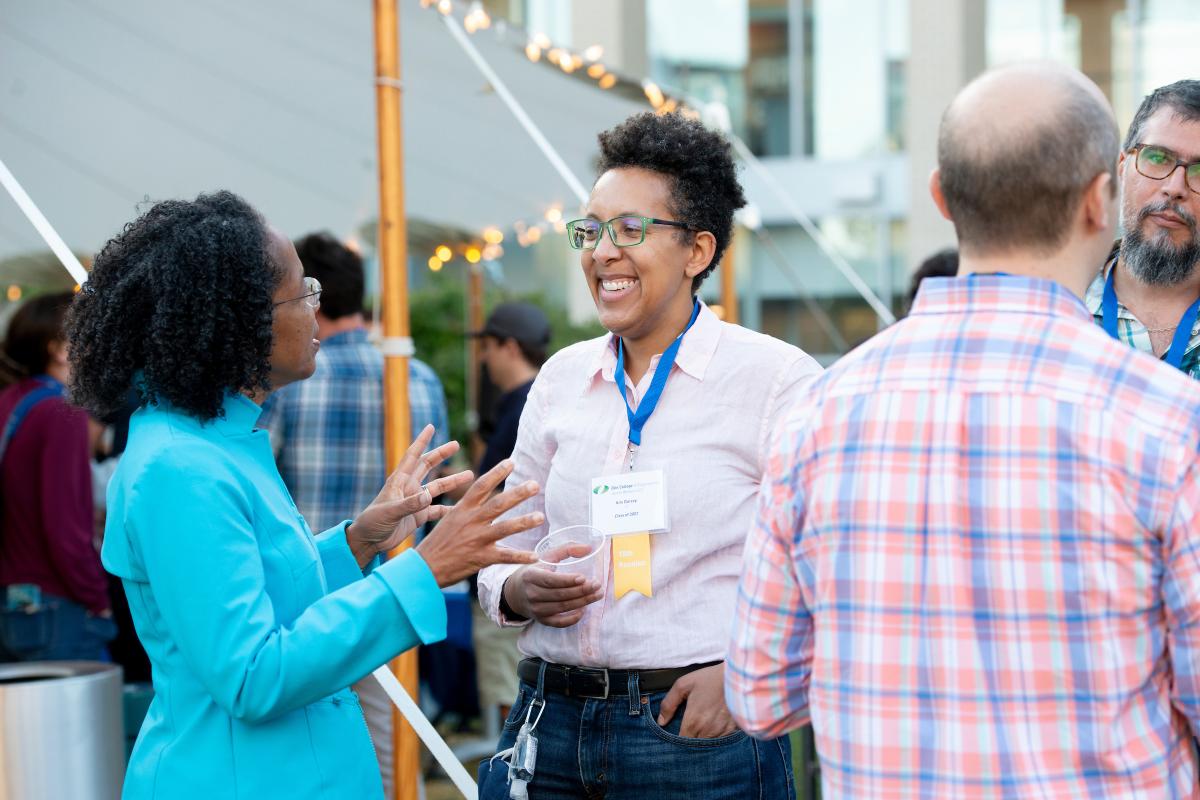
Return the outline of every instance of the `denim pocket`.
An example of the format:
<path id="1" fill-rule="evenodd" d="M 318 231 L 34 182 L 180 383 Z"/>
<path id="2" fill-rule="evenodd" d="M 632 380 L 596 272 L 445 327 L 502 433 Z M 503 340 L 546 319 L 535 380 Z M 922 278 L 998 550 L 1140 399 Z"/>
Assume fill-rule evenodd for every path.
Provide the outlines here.
<path id="1" fill-rule="evenodd" d="M 522 685 L 519 690 L 516 700 L 512 706 L 508 715 L 503 724 L 504 729 L 508 730 L 517 728 L 524 722 L 528 707 L 534 693 L 534 691 Z"/>
<path id="2" fill-rule="evenodd" d="M 8 653 L 17 658 L 28 659 L 47 649 L 53 640 L 54 630 L 54 613 L 50 608 L 44 607 L 31 613 L 18 609 L 0 611 L 0 642 Z"/>
<path id="3" fill-rule="evenodd" d="M 665 728 L 658 724 L 657 719 L 665 693 L 664 694 L 642 695 L 642 714 L 644 725 L 660 739 L 679 746 L 699 749 L 716 748 L 735 745 L 747 739 L 747 733 L 738 729 L 727 735 L 714 739 L 686 737 L 679 735 L 687 703 L 680 706 Z"/>

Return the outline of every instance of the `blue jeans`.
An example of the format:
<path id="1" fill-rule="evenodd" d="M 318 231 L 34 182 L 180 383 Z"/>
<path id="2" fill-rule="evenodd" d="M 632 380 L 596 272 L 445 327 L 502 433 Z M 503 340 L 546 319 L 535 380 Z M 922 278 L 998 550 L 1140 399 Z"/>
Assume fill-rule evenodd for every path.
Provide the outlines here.
<path id="1" fill-rule="evenodd" d="M 610 800 L 791 800 L 795 797 L 788 740 L 757 741 L 740 730 L 718 739 L 683 738 L 679 734 L 684 705 L 664 729 L 655 722 L 666 692 L 639 693 L 636 674 L 630 677 L 629 694 L 597 700 L 544 693 L 545 709 L 535 731 L 538 741 L 536 768 L 528 790 L 531 800 L 599 799 Z M 507 764 L 500 759 L 480 762 L 479 800 L 508 800 Z M 537 687 L 522 681 L 518 696 L 504 725 L 498 750 L 510 749 L 537 693 Z M 541 710 L 535 705 L 533 717 Z"/>
<path id="2" fill-rule="evenodd" d="M 0 610 L 0 662 L 67 660 L 109 661 L 106 645 L 116 634 L 116 626 L 112 620 L 91 615 L 83 606 L 61 597 L 43 594 L 41 608 L 30 614 L 22 610 Z"/>

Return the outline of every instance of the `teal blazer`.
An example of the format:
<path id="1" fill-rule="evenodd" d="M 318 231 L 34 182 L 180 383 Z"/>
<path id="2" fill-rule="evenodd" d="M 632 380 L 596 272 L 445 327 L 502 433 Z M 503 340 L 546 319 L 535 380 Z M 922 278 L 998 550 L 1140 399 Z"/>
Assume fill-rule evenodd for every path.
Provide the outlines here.
<path id="1" fill-rule="evenodd" d="M 346 687 L 407 648 L 445 638 L 446 612 L 443 597 L 428 567 L 414 550 L 362 572 L 346 543 L 345 523 L 314 537 L 296 508 L 278 473 L 266 431 L 254 430 L 261 408 L 241 394 L 227 397 L 223 417 L 204 424 L 168 405 L 142 407 L 132 417 L 127 448 L 108 490 L 108 516 L 102 552 L 104 567 L 122 579 L 138 634 L 152 662 L 155 695 L 133 751 L 124 786 L 125 799 L 383 798 L 374 751 L 356 695 Z"/>

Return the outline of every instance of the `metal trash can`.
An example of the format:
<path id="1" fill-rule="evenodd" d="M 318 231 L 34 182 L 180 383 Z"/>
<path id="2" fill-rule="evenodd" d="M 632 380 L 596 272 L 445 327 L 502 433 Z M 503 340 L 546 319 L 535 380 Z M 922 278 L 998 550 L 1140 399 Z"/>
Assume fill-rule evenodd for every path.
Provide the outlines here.
<path id="1" fill-rule="evenodd" d="M 122 671 L 117 665 L 83 661 L 61 661 L 0 664 L 0 800 L 24 800 L 33 798 L 83 800 L 118 800 L 124 771 L 124 741 L 122 723 Z"/>

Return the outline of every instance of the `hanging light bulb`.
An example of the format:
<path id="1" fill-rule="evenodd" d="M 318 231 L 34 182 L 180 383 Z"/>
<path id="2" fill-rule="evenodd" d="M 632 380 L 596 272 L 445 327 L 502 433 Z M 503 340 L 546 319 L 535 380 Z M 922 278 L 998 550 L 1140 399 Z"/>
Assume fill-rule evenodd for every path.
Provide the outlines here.
<path id="1" fill-rule="evenodd" d="M 482 235 L 485 243 L 497 245 L 504 241 L 504 234 L 497 228 L 491 227 L 484 230 Z"/>
<path id="2" fill-rule="evenodd" d="M 562 210 L 557 206 L 551 206 L 545 213 L 545 218 L 548 222 L 553 223 L 560 221 L 562 218 Z"/>
<path id="3" fill-rule="evenodd" d="M 491 19 L 479 0 L 473 0 L 464 19 L 464 27 L 471 33 L 491 27 Z"/>
<path id="4" fill-rule="evenodd" d="M 449 15 L 453 10 L 453 5 L 452 0 L 438 0 L 437 9 L 442 15 Z"/>
<path id="5" fill-rule="evenodd" d="M 445 245 L 439 245 L 435 250 L 435 255 L 441 262 L 447 262 L 451 259 L 453 254 L 451 248 Z"/>
<path id="6" fill-rule="evenodd" d="M 533 62 L 536 62 L 540 60 L 542 54 L 542 50 L 535 42 L 531 41 L 525 46 L 525 53 L 528 59 Z"/>
<path id="7" fill-rule="evenodd" d="M 436 272 L 440 271 L 443 266 L 443 261 L 436 256 L 431 256 L 427 262 L 428 267 L 431 271 Z"/>
<path id="8" fill-rule="evenodd" d="M 653 107 L 656 109 L 663 105 L 665 98 L 663 93 L 660 88 L 652 81 L 647 80 L 643 82 L 643 88 L 645 95 Z"/>
<path id="9" fill-rule="evenodd" d="M 596 62 L 603 56 L 604 48 L 597 43 L 586 48 L 583 52 L 583 57 L 590 62 Z"/>
<path id="10" fill-rule="evenodd" d="M 587 70 L 587 75 L 594 79 L 600 79 L 606 72 L 604 65 L 600 63 L 592 63 Z"/>
<path id="11" fill-rule="evenodd" d="M 16 302 L 20 300 L 22 296 L 22 290 L 20 286 L 14 284 L 7 287 L 7 297 L 10 302 Z"/>
<path id="12" fill-rule="evenodd" d="M 602 76 L 599 80 L 598 85 L 601 89 L 607 90 L 615 86 L 618 80 L 616 74 L 609 73 Z"/>
<path id="13" fill-rule="evenodd" d="M 472 264 L 478 263 L 481 259 L 482 254 L 480 248 L 473 246 L 467 248 L 464 255 L 467 261 Z"/>

